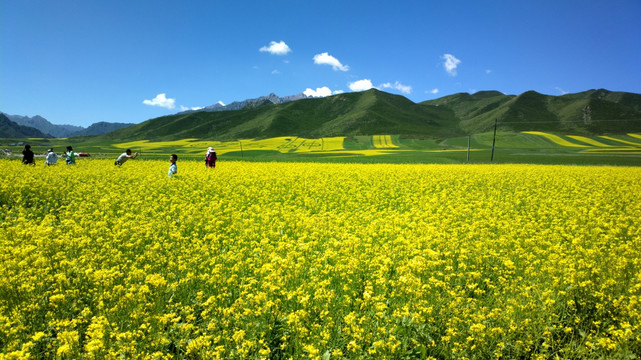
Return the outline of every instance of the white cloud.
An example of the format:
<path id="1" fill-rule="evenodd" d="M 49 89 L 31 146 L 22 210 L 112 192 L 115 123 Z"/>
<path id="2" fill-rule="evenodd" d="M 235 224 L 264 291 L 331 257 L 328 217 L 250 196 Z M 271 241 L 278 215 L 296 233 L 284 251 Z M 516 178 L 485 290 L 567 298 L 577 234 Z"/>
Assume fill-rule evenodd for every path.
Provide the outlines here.
<path id="1" fill-rule="evenodd" d="M 185 111 L 190 110 L 195 111 L 203 109 L 203 107 L 186 107 L 182 105 L 180 106 L 181 110 L 181 111 Z"/>
<path id="2" fill-rule="evenodd" d="M 271 74 L 278 75 L 276 74 L 280 74 L 280 71 L 276 69 L 272 71 Z"/>
<path id="3" fill-rule="evenodd" d="M 358 92 L 359 91 L 365 91 L 373 88 L 373 86 L 371 80 L 367 79 L 362 79 L 364 80 L 360 80 L 350 83 L 349 86 L 350 90 Z"/>
<path id="4" fill-rule="evenodd" d="M 491 75 L 492 71 L 491 69 L 487 69 L 486 68 L 485 73 L 489 75 L 490 73 Z"/>
<path id="5" fill-rule="evenodd" d="M 461 60 L 457 59 L 454 55 L 448 54 L 444 54 L 441 58 L 445 60 L 444 63 L 445 70 L 452 76 L 456 76 L 457 74 L 457 70 L 456 70 L 458 66 L 461 62 Z"/>
<path id="6" fill-rule="evenodd" d="M 175 107 L 175 99 L 171 98 L 167 98 L 165 93 L 162 93 L 157 95 L 154 99 L 150 100 L 145 100 L 144 99 L 143 104 L 151 106 L 156 106 L 165 108 L 170 109 L 174 109 Z"/>
<path id="7" fill-rule="evenodd" d="M 435 88 L 429 91 L 425 91 L 428 93 L 433 94 L 437 94 L 439 93 L 439 89 L 437 88 Z"/>
<path id="8" fill-rule="evenodd" d="M 216 103 L 222 106 L 227 106 L 221 101 L 219 101 Z"/>
<path id="9" fill-rule="evenodd" d="M 325 86 L 324 87 L 318 88 L 315 90 L 308 88 L 302 93 L 307 96 L 318 97 L 326 97 L 332 95 L 332 90 Z"/>
<path id="10" fill-rule="evenodd" d="M 339 60 L 325 52 L 320 54 L 315 55 L 313 59 L 315 64 L 322 65 L 331 65 L 334 70 L 349 71 L 349 66 L 341 64 Z"/>
<path id="11" fill-rule="evenodd" d="M 380 88 L 387 89 L 385 88 L 390 88 L 398 90 L 405 94 L 411 94 L 412 90 L 411 86 L 404 85 L 397 81 L 393 84 L 389 83 L 387 83 L 380 85 Z"/>
<path id="12" fill-rule="evenodd" d="M 336 90 L 332 93 L 334 93 L 334 95 L 342 94 L 345 92 L 342 90 Z"/>
<path id="13" fill-rule="evenodd" d="M 273 55 L 285 55 L 290 52 L 292 51 L 288 45 L 283 41 L 278 42 L 278 43 L 274 41 L 271 41 L 269 45 L 270 46 L 264 46 L 259 49 L 260 52 L 268 52 Z"/>

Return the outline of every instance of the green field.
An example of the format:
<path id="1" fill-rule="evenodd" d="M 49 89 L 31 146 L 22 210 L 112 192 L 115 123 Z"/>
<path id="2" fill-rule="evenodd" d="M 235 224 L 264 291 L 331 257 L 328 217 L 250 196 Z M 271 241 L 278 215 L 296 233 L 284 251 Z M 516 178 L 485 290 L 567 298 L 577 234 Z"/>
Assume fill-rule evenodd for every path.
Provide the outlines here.
<path id="1" fill-rule="evenodd" d="M 443 139 L 413 138 L 385 134 L 386 143 L 381 136 L 360 136 L 306 139 L 292 136 L 266 139 L 244 139 L 236 141 L 220 141 L 205 139 L 188 139 L 169 141 L 113 141 L 97 140 L 91 137 L 63 139 L 0 139 L 0 148 L 9 150 L 14 156 L 20 155 L 23 147 L 18 142 L 30 143 L 36 154 L 42 154 L 51 146 L 59 155 L 70 144 L 76 152 L 87 152 L 94 158 L 115 158 L 128 147 L 145 158 L 162 158 L 174 152 L 184 159 L 198 159 L 204 156 L 206 148 L 213 145 L 218 152 L 220 161 L 234 160 L 255 161 L 292 161 L 348 163 L 490 163 L 492 158 L 493 132 L 472 135 L 469 139 L 470 150 L 468 155 L 468 137 L 460 137 Z M 625 135 L 597 136 L 588 137 L 536 132 L 498 132 L 496 139 L 493 163 L 507 163 L 608 165 L 641 166 L 641 135 L 632 133 Z"/>

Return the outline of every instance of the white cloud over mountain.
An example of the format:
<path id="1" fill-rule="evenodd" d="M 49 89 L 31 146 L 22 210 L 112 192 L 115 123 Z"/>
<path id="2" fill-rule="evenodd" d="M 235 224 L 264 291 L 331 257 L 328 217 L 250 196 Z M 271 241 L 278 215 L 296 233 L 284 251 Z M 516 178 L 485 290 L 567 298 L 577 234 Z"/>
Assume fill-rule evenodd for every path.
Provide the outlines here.
<path id="1" fill-rule="evenodd" d="M 363 79 L 350 83 L 349 86 L 350 90 L 358 92 L 359 91 L 365 91 L 373 88 L 374 87 L 370 79 Z"/>
<path id="2" fill-rule="evenodd" d="M 187 107 L 182 105 L 180 106 L 181 110 L 181 111 L 185 111 L 189 110 L 196 111 L 203 109 L 203 107 Z"/>
<path id="3" fill-rule="evenodd" d="M 389 83 L 381 84 L 378 88 L 385 89 L 395 89 L 400 91 L 405 94 L 411 94 L 412 90 L 411 86 L 404 85 L 402 84 L 398 81 L 397 81 L 393 84 Z"/>
<path id="4" fill-rule="evenodd" d="M 315 90 L 308 88 L 303 92 L 304 95 L 314 97 L 325 97 L 344 93 L 344 91 L 342 90 L 336 90 L 332 91 L 331 89 L 326 86 L 319 88 Z"/>
<path id="5" fill-rule="evenodd" d="M 322 65 L 328 65 L 332 66 L 333 70 L 348 71 L 350 67 L 342 64 L 338 59 L 331 55 L 326 52 L 320 54 L 316 54 L 313 59 L 315 64 Z"/>
<path id="6" fill-rule="evenodd" d="M 268 46 L 264 46 L 259 49 L 260 52 L 268 52 L 273 55 L 285 55 L 293 50 L 283 41 L 277 42 L 273 41 L 272 40 Z"/>
<path id="7" fill-rule="evenodd" d="M 175 99 L 171 98 L 167 98 L 165 93 L 162 93 L 157 95 L 154 99 L 150 100 L 144 100 L 143 103 L 145 105 L 161 107 L 169 109 L 174 109 L 175 107 Z"/>
<path id="8" fill-rule="evenodd" d="M 318 97 L 324 97 L 332 95 L 332 90 L 325 86 L 324 87 L 318 88 L 315 90 L 308 88 L 302 93 L 307 96 Z"/>

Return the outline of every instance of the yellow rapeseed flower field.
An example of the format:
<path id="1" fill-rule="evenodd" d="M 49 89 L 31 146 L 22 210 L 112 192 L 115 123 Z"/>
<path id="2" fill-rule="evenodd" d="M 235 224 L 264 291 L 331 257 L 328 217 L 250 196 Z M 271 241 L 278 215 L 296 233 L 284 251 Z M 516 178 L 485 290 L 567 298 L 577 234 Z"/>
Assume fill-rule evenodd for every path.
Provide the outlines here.
<path id="1" fill-rule="evenodd" d="M 137 159 L 115 168 L 112 160 L 80 160 L 76 166 L 29 167 L 15 160 L 1 160 L 0 187 L 0 359 L 289 359 L 434 358 L 445 359 L 532 358 L 635 358 L 641 351 L 641 168 L 513 165 L 371 165 L 298 163 L 221 162 L 214 171 L 198 161 L 178 161 L 178 175 L 167 178 L 168 161 Z"/>

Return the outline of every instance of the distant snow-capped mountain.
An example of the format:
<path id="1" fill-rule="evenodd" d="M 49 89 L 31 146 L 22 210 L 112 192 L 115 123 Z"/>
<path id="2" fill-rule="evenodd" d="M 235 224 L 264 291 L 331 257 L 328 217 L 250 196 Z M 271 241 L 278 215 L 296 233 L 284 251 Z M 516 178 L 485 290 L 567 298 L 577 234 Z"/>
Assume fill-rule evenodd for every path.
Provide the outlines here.
<path id="1" fill-rule="evenodd" d="M 302 93 L 283 97 L 280 97 L 273 93 L 269 93 L 271 94 L 252 99 L 248 99 L 241 101 L 235 101 L 227 105 L 226 105 L 221 102 L 208 106 L 202 108 L 198 110 L 191 110 L 180 112 L 180 114 L 187 113 L 192 113 L 198 111 L 205 111 L 209 112 L 238 110 L 248 108 L 253 108 L 265 105 L 273 104 L 277 104 L 289 102 L 303 99 L 312 98 L 312 96 L 308 96 Z"/>

